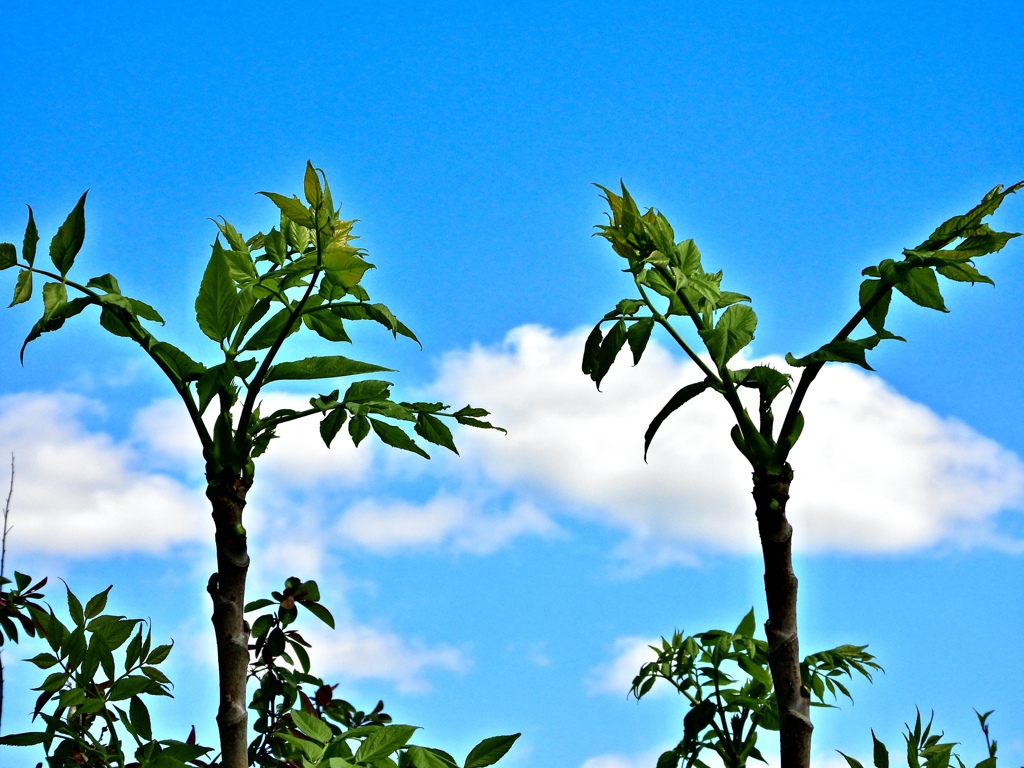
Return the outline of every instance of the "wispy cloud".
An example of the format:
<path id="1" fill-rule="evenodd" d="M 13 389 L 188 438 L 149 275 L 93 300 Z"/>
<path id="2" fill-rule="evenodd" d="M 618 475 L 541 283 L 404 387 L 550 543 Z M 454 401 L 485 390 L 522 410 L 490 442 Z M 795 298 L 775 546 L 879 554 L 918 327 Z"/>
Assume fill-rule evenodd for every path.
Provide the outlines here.
<path id="1" fill-rule="evenodd" d="M 630 692 L 634 679 L 643 665 L 657 659 L 657 655 L 651 646 L 660 644 L 660 638 L 650 638 L 634 636 L 616 638 L 611 649 L 611 658 L 591 670 L 585 682 L 587 691 L 592 694 L 608 694 L 624 697 Z M 667 683 L 660 686 L 656 685 L 654 690 L 660 691 Z M 672 689 L 665 687 L 666 692 Z"/>

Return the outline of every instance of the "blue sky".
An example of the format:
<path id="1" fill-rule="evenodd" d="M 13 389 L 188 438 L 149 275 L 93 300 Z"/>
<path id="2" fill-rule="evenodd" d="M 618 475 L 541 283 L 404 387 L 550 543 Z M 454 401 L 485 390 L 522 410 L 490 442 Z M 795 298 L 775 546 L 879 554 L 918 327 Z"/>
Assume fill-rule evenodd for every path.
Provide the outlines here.
<path id="1" fill-rule="evenodd" d="M 397 720 L 425 726 L 423 741 L 462 754 L 483 735 L 523 731 L 508 766 L 644 767 L 681 734 L 681 705 L 668 696 L 629 702 L 620 681 L 648 638 L 734 625 L 750 607 L 765 616 L 747 478 L 711 400 L 667 423 L 649 467 L 639 460 L 646 421 L 693 372 L 664 345 L 636 368 L 615 369 L 600 396 L 578 371 L 582 331 L 630 291 L 609 248 L 590 236 L 603 211 L 594 183 L 626 182 L 641 205 L 656 205 L 726 278 L 726 287 L 751 294 L 760 322 L 752 358 L 806 354 L 852 314 L 861 268 L 919 242 L 939 222 L 970 207 L 991 187 L 1024 179 L 1024 66 L 1018 48 L 1024 13 L 1017 2 L 866 4 L 827 8 L 815 3 L 588 4 L 344 4 L 5 5 L 1 10 L 0 239 L 20 243 L 29 202 L 45 241 L 88 187 L 88 235 L 79 270 L 116 273 L 126 291 L 155 305 L 168 321 L 163 338 L 204 355 L 192 305 L 220 214 L 248 234 L 273 225 L 274 208 L 255 191 L 298 192 L 306 159 L 324 169 L 377 267 L 365 284 L 419 334 L 425 350 L 367 330 L 351 354 L 402 370 L 398 391 L 484 405 L 511 434 L 458 435 L 462 459 L 389 457 L 378 445 L 320 451 L 314 431 L 283 436 L 261 468 L 251 506 L 256 590 L 294 573 L 322 580 L 341 627 L 323 640 L 322 664 L 357 703 L 384 699 Z M 1019 240 L 983 265 L 998 285 L 946 289 L 949 317 L 894 301 L 892 328 L 910 341 L 878 349 L 875 377 L 836 368 L 816 383 L 807 433 L 793 460 L 803 650 L 867 642 L 888 671 L 871 686 L 856 683 L 857 705 L 817 715 L 816 754 L 868 754 L 871 727 L 893 744 L 917 704 L 981 758 L 972 708 L 997 710 L 991 725 L 1009 763 L 1024 761 L 1020 659 L 1024 484 L 1019 326 L 1024 280 Z M 177 639 L 170 666 L 180 684 L 164 715 L 169 728 L 214 736 L 206 579 L 212 567 L 198 458 L 169 390 L 133 347 L 80 318 L 16 356 L 38 307 L 0 312 L 0 452 L 19 455 L 10 561 L 16 569 L 66 578 L 80 594 L 115 584 L 112 608 L 153 619 L 155 635 Z M 6 650 L 4 731 L 21 730 L 36 680 L 16 648 Z M 1024 200 L 1015 197 L 998 212 L 999 229 L 1024 231 Z M 37 759 L 6 748 L 0 763 L 17 768 Z"/>

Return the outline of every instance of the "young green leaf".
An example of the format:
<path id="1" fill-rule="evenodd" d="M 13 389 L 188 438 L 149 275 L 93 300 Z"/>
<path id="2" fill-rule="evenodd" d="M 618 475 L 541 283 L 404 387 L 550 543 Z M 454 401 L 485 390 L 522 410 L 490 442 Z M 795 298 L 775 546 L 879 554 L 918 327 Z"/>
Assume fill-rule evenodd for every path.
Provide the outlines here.
<path id="1" fill-rule="evenodd" d="M 31 297 L 32 291 L 32 273 L 27 269 L 23 269 L 19 271 L 12 301 L 9 307 L 28 301 Z"/>
<path id="2" fill-rule="evenodd" d="M 301 202 L 298 198 L 294 196 L 290 198 L 276 193 L 266 192 L 260 192 L 259 194 L 266 196 L 280 209 L 281 213 L 285 216 L 292 222 L 302 227 L 311 228 L 315 226 L 315 222 L 308 209 Z"/>
<path id="3" fill-rule="evenodd" d="M 464 763 L 464 768 L 485 768 L 498 762 L 511 748 L 521 734 L 517 734 L 485 738 L 471 750 Z"/>
<path id="4" fill-rule="evenodd" d="M 17 265 L 17 252 L 15 246 L 10 243 L 0 243 L 0 270 L 4 270 Z"/>
<path id="5" fill-rule="evenodd" d="M 370 733 L 360 746 L 355 755 L 355 762 L 372 763 L 395 752 L 407 743 L 417 728 L 413 726 L 403 725 L 387 725 Z"/>
<path id="6" fill-rule="evenodd" d="M 738 304 L 728 307 L 719 319 L 713 330 L 701 330 L 700 334 L 718 368 L 724 367 L 731 358 L 753 340 L 758 318 L 753 310 L 747 305 Z"/>
<path id="7" fill-rule="evenodd" d="M 291 711 L 292 721 L 301 732 L 310 738 L 321 744 L 325 744 L 332 739 L 333 733 L 330 728 L 324 721 L 312 714 L 307 713 L 300 709 Z"/>
<path id="8" fill-rule="evenodd" d="M 897 282 L 894 287 L 918 305 L 944 312 L 950 311 L 945 307 L 934 271 L 930 268 L 918 267 L 910 270 L 901 281 Z"/>
<path id="9" fill-rule="evenodd" d="M 238 310 L 237 291 L 231 278 L 227 260 L 218 238 L 213 247 L 213 251 L 203 276 L 195 305 L 197 323 L 206 336 L 219 343 L 228 338 L 239 319 Z"/>
<path id="10" fill-rule="evenodd" d="M 85 218 L 84 209 L 88 191 L 83 194 L 74 208 L 60 227 L 51 241 L 49 253 L 52 262 L 62 276 L 67 274 L 83 244 L 85 235 Z"/>
<path id="11" fill-rule="evenodd" d="M 666 404 L 653 419 L 645 433 L 644 450 L 644 457 L 645 463 L 650 445 L 655 435 L 668 416 L 683 405 L 705 391 L 711 385 L 706 379 L 702 382 L 686 385 L 674 394 Z"/>
<path id="12" fill-rule="evenodd" d="M 84 613 L 85 619 L 92 619 L 99 615 L 106 605 L 108 595 L 113 586 L 111 585 L 101 592 L 92 597 L 87 603 Z"/>

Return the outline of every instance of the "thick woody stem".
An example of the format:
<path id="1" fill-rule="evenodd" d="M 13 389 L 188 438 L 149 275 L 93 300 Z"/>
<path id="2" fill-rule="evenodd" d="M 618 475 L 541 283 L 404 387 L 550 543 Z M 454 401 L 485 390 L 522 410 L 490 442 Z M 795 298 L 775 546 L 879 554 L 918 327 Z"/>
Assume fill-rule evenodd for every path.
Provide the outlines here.
<path id="1" fill-rule="evenodd" d="M 242 522 L 246 494 L 251 480 L 225 474 L 207 487 L 207 495 L 212 505 L 215 528 L 218 571 L 211 576 L 207 588 L 213 603 L 212 619 L 216 637 L 219 674 L 220 698 L 217 719 L 222 749 L 221 764 L 223 768 L 248 768 L 246 686 L 249 663 L 249 632 L 244 620 L 245 585 L 249 563 L 246 538 Z"/>
<path id="2" fill-rule="evenodd" d="M 765 624 L 769 648 L 768 658 L 777 700 L 780 723 L 781 768 L 809 768 L 812 727 L 810 716 L 810 695 L 801 678 L 797 622 L 797 598 L 798 582 L 792 567 L 792 528 L 785 515 L 793 473 L 788 467 L 782 475 L 755 473 L 753 493 L 765 568 L 764 578 L 769 620 Z"/>

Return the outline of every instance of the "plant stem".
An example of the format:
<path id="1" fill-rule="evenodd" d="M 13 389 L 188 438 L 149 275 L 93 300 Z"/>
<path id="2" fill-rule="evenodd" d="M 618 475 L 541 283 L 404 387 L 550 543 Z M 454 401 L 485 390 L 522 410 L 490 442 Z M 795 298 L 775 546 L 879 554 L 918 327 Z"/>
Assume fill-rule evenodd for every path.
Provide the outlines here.
<path id="1" fill-rule="evenodd" d="M 792 567 L 792 528 L 787 519 L 786 510 L 793 474 L 788 465 L 781 476 L 755 472 L 753 494 L 765 569 L 764 581 L 768 612 L 768 620 L 765 625 L 769 648 L 768 659 L 776 695 L 780 726 L 781 768 L 809 768 L 812 727 L 810 716 L 810 692 L 802 685 L 797 624 L 797 600 L 798 582 Z"/>
<path id="2" fill-rule="evenodd" d="M 246 688 L 249 660 L 248 642 L 249 632 L 244 620 L 245 587 L 249 560 L 246 536 L 241 524 L 246 493 L 252 480 L 226 472 L 217 478 L 211 478 L 206 493 L 212 505 L 215 533 L 218 570 L 210 578 L 207 588 L 213 603 L 212 621 L 216 635 L 220 697 L 217 718 L 222 751 L 221 764 L 223 768 L 244 768 L 248 767 Z"/>

